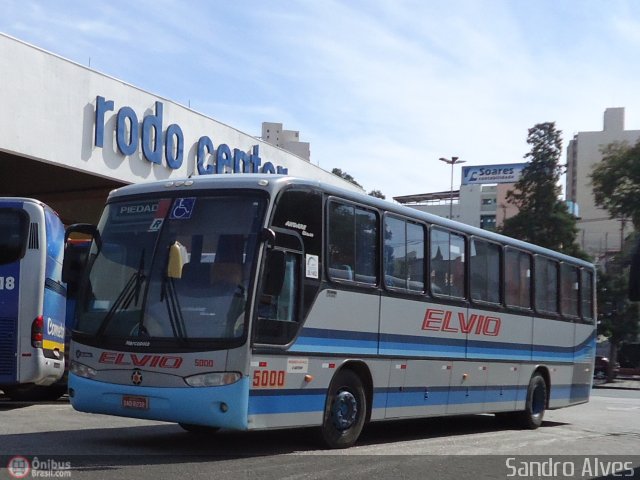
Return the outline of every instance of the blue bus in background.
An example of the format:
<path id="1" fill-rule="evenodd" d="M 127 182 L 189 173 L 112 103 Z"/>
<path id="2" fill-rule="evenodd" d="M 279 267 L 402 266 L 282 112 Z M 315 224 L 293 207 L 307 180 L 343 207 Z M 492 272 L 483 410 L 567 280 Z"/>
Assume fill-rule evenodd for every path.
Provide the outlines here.
<path id="1" fill-rule="evenodd" d="M 0 389 L 10 398 L 16 400 L 33 400 L 56 399 L 66 392 L 65 359 L 65 346 L 70 329 L 65 326 L 67 315 L 67 286 L 62 279 L 62 272 L 65 237 L 65 228 L 55 211 L 40 201 L 27 198 L 0 198 Z"/>

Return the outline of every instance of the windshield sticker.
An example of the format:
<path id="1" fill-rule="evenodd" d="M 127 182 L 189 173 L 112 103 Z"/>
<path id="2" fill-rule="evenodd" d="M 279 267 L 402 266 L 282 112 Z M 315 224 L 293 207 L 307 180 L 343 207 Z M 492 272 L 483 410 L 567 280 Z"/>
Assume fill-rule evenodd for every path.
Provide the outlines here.
<path id="1" fill-rule="evenodd" d="M 319 271 L 318 266 L 319 260 L 317 255 L 306 254 L 306 277 L 310 278 L 319 279 Z"/>
<path id="2" fill-rule="evenodd" d="M 112 210 L 113 219 L 120 221 L 126 221 L 130 222 L 146 218 L 156 217 L 159 206 L 159 202 L 143 202 L 139 203 L 129 203 L 118 205 Z"/>
<path id="3" fill-rule="evenodd" d="M 188 198 L 180 198 L 176 199 L 170 217 L 171 220 L 183 220 L 190 219 L 192 215 L 195 206 L 196 198 L 194 197 L 190 197 Z"/>
<path id="4" fill-rule="evenodd" d="M 312 238 L 314 238 L 314 233 L 311 233 L 307 231 L 307 225 L 305 224 L 300 223 L 292 221 L 289 221 L 285 222 L 285 227 L 291 228 L 293 229 L 300 230 L 302 236 Z"/>
<path id="5" fill-rule="evenodd" d="M 150 232 L 160 231 L 170 206 L 171 200 L 169 199 L 162 199 L 159 203 L 153 220 L 148 230 Z"/>
<path id="6" fill-rule="evenodd" d="M 154 219 L 150 226 L 148 232 L 152 232 L 160 230 L 165 219 L 161 218 L 156 218 L 158 219 Z"/>

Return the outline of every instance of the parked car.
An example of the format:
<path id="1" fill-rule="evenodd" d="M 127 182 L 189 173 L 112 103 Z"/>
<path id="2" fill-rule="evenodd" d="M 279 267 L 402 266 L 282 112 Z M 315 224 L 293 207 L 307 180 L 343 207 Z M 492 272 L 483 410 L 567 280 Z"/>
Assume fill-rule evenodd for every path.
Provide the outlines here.
<path id="1" fill-rule="evenodd" d="M 601 355 L 597 355 L 595 360 L 594 373 L 594 383 L 598 382 L 602 383 L 606 380 L 607 376 L 607 371 L 610 363 L 609 358 Z M 613 379 L 617 376 L 619 372 L 619 364 L 615 364 L 613 371 Z"/>
<path id="2" fill-rule="evenodd" d="M 619 369 L 619 375 L 634 376 L 640 375 L 640 343 L 624 343 L 621 347 L 618 353 Z"/>

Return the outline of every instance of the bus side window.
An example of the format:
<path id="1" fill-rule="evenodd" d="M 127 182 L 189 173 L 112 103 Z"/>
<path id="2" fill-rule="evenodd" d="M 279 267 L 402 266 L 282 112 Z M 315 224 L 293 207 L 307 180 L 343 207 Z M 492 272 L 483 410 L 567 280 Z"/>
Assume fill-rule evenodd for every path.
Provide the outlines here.
<path id="1" fill-rule="evenodd" d="M 463 236 L 437 228 L 432 228 L 431 233 L 431 259 L 430 263 L 431 273 L 432 291 L 435 295 L 439 295 L 460 298 L 464 298 L 465 294 L 465 241 Z"/>
<path id="2" fill-rule="evenodd" d="M 580 280 L 578 268 L 562 262 L 561 267 L 561 311 L 563 315 L 571 317 L 578 317 L 579 311 L 579 284 Z"/>
<path id="3" fill-rule="evenodd" d="M 289 253 L 285 253 L 285 265 L 284 278 L 281 289 L 277 292 L 266 292 L 261 295 L 258 310 L 258 314 L 259 318 L 267 320 L 286 321 L 294 322 L 299 320 L 296 313 L 297 309 L 296 295 L 297 287 L 297 273 L 299 270 L 299 255 Z"/>
<path id="4" fill-rule="evenodd" d="M 385 284 L 387 288 L 398 289 L 421 294 L 424 290 L 424 256 L 425 238 L 424 227 L 420 225 L 386 214 L 384 221 L 384 262 Z"/>
<path id="5" fill-rule="evenodd" d="M 527 253 L 507 247 L 505 251 L 504 273 L 505 277 L 505 301 L 507 306 L 527 309 L 531 309 L 531 258 Z"/>
<path id="6" fill-rule="evenodd" d="M 256 343 L 260 343 L 276 345 L 286 345 L 294 338 L 300 325 L 300 294 L 301 254 L 290 252 L 277 251 L 278 256 L 280 256 L 281 262 L 277 268 L 277 273 L 270 272 L 274 266 L 268 265 L 265 269 L 262 281 L 262 293 L 258 299 L 257 310 L 257 322 L 255 339 Z"/>
<path id="7" fill-rule="evenodd" d="M 328 260 L 329 274 L 332 279 L 345 280 L 353 280 L 353 271 L 355 267 L 355 209 L 352 205 L 348 205 L 335 202 L 330 202 L 329 207 L 329 226 L 328 239 L 329 237 Z"/>
<path id="8" fill-rule="evenodd" d="M 331 200 L 329 204 L 328 213 L 328 233 L 327 238 L 328 272 L 331 280 L 342 280 L 355 281 L 362 284 L 376 285 L 378 280 L 377 273 L 378 251 L 378 221 L 376 212 L 353 205 Z"/>
<path id="9" fill-rule="evenodd" d="M 534 273 L 535 279 L 535 304 L 536 310 L 545 313 L 554 314 L 558 313 L 558 263 L 550 259 L 536 255 L 535 260 L 535 269 Z"/>
<path id="10" fill-rule="evenodd" d="M 471 299 L 486 302 L 497 303 L 501 303 L 500 288 L 500 246 L 497 244 L 474 238 L 471 242 L 470 262 L 471 282 Z"/>
<path id="11" fill-rule="evenodd" d="M 581 272 L 581 314 L 584 323 L 592 324 L 594 319 L 593 308 L 593 272 L 582 269 Z"/>

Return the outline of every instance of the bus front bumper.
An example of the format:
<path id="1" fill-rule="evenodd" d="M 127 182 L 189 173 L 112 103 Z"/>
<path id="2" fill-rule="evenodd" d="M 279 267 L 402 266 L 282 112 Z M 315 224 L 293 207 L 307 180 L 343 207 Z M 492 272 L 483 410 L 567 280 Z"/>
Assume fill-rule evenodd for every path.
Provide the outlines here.
<path id="1" fill-rule="evenodd" d="M 245 376 L 239 381 L 230 385 L 211 387 L 146 387 L 106 383 L 89 379 L 70 373 L 68 382 L 70 402 L 74 409 L 85 412 L 199 425 L 242 430 L 247 430 L 249 379 Z"/>

